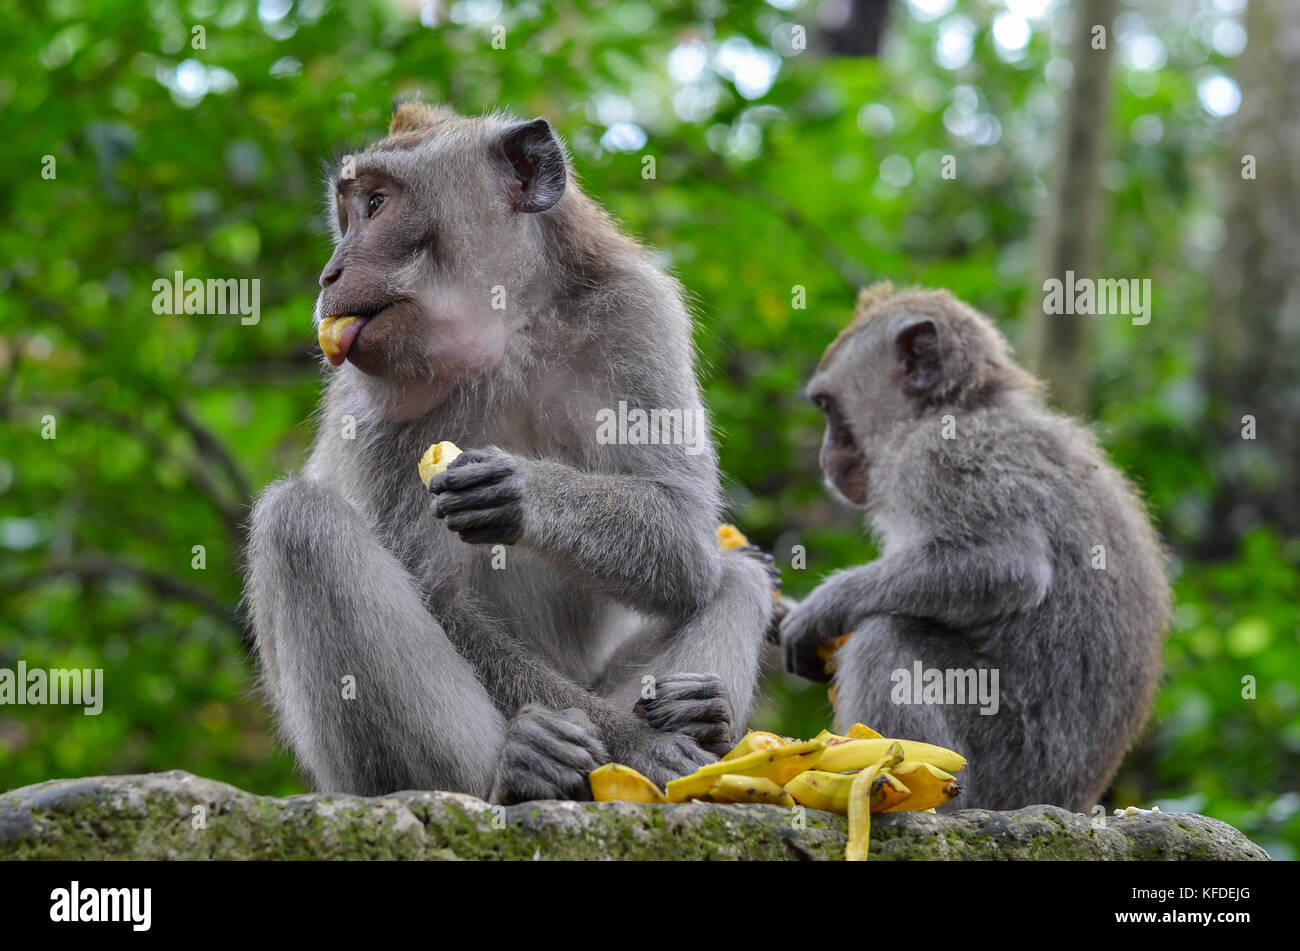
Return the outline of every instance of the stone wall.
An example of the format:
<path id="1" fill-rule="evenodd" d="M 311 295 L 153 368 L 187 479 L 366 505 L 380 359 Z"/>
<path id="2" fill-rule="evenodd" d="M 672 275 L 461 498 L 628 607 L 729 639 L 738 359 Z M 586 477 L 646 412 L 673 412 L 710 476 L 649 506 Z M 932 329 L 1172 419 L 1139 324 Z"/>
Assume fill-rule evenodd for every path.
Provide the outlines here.
<path id="1" fill-rule="evenodd" d="M 841 859 L 846 842 L 845 819 L 809 809 L 800 828 L 791 810 L 773 806 L 690 803 L 662 806 L 616 803 L 536 802 L 500 809 L 468 795 L 439 792 L 406 792 L 374 798 L 319 793 L 285 798 L 263 797 L 179 770 L 165 773 L 58 780 L 14 790 L 0 796 L 0 859 L 738 859 L 771 860 Z M 946 815 L 904 813 L 872 817 L 872 860 L 933 859 L 1267 859 L 1266 853 L 1231 826 L 1201 815 L 1148 813 L 1109 819 L 1101 829 L 1085 818 L 1048 805 L 1007 812 L 968 810 Z"/>

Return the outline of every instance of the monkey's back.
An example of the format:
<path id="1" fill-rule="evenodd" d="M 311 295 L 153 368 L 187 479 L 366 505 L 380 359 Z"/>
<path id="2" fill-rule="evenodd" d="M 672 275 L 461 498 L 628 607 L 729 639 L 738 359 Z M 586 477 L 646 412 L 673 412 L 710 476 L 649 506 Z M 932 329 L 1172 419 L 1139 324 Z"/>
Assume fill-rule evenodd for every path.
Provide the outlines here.
<path id="1" fill-rule="evenodd" d="M 920 539 L 1004 558 L 1017 556 L 1025 538 L 1044 538 L 1051 577 L 1038 603 L 977 626 L 956 630 L 917 619 L 889 619 L 890 631 L 903 655 L 946 657 L 953 666 L 996 667 L 999 671 L 1000 708 L 995 716 L 981 716 L 972 708 L 953 708 L 946 714 L 951 741 L 971 760 L 970 777 L 981 807 L 1010 808 L 1044 800 L 1082 811 L 1097 802 L 1144 721 L 1159 677 L 1161 648 L 1171 605 L 1161 548 L 1137 492 L 1102 452 L 1090 432 L 1073 420 L 1044 408 L 1031 394 L 1015 393 L 982 408 L 955 416 L 955 433 L 946 439 L 937 418 L 906 425 L 872 474 L 883 482 L 878 496 L 908 499 L 901 509 L 871 511 L 883 539 L 883 557 Z M 905 725 L 907 708 L 883 709 L 878 690 L 871 712 Z M 904 491 L 907 486 L 934 487 L 926 492 Z"/>

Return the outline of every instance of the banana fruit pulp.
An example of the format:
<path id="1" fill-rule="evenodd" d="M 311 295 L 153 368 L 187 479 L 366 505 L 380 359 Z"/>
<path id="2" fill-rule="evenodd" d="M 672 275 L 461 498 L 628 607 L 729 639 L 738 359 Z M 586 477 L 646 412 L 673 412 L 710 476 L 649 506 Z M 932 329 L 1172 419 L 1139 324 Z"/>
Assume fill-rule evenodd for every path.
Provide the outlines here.
<path id="1" fill-rule="evenodd" d="M 420 477 L 426 487 L 434 477 L 445 471 L 454 459 L 461 454 L 462 450 L 451 441 L 442 441 L 429 446 L 419 463 L 419 471 Z"/>
<path id="2" fill-rule="evenodd" d="M 322 351 L 330 358 L 337 357 L 341 351 L 341 341 L 344 329 L 357 320 L 355 316 L 328 316 L 321 319 L 318 331 L 318 342 Z"/>
<path id="3" fill-rule="evenodd" d="M 733 525 L 726 523 L 718 524 L 716 531 L 719 549 L 725 551 L 746 546 L 750 543 L 746 536 Z"/>
<path id="4" fill-rule="evenodd" d="M 867 859 L 872 813 L 911 811 L 930 812 L 957 796 L 961 788 L 952 773 L 964 768 L 966 759 L 950 749 L 923 742 L 886 738 L 863 724 L 853 724 L 843 736 L 824 730 L 811 740 L 796 740 L 765 731 L 750 731 L 720 760 L 670 782 L 662 792 L 651 780 L 630 767 L 612 763 L 590 772 L 589 778 L 594 801 L 623 801 L 659 804 L 678 803 L 693 799 L 724 803 L 758 803 L 787 807 L 801 806 L 848 816 L 849 834 L 845 855 L 847 860 Z"/>

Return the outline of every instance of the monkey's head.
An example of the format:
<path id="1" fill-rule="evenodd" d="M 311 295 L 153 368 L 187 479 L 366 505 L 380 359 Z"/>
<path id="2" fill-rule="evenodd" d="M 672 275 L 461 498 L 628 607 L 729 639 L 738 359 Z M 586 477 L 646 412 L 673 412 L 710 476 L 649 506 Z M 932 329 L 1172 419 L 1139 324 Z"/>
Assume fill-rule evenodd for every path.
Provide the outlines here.
<path id="1" fill-rule="evenodd" d="M 826 424 L 819 461 L 829 486 L 851 504 L 864 507 L 868 502 L 871 464 L 885 441 L 900 426 L 913 426 L 951 410 L 966 411 L 990 403 L 1009 391 L 1035 391 L 1038 382 L 1013 362 L 1007 342 L 990 321 L 945 291 L 907 290 L 895 293 L 887 282 L 861 291 L 852 321 L 828 347 L 804 392 L 825 416 Z"/>
<path id="2" fill-rule="evenodd" d="M 425 387 L 445 398 L 448 388 L 482 377 L 506 360 L 511 332 L 526 324 L 530 307 L 540 306 L 537 276 L 544 266 L 543 233 L 538 221 L 565 197 L 569 174 L 566 153 L 544 118 L 526 122 L 495 115 L 466 119 L 447 109 L 416 102 L 397 104 L 388 136 L 354 157 L 346 157 L 330 174 L 326 201 L 336 247 L 320 276 L 316 321 L 332 316 L 357 318 L 338 334 L 337 352 L 328 358 L 336 367 L 347 361 L 372 378 L 407 388 Z"/>

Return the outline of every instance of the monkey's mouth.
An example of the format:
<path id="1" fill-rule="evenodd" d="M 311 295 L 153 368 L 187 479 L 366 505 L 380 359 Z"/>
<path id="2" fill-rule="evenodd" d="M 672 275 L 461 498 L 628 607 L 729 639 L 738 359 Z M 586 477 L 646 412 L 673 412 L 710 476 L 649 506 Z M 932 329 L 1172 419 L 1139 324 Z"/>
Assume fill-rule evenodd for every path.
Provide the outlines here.
<path id="1" fill-rule="evenodd" d="M 322 318 L 318 331 L 318 341 L 322 350 L 331 364 L 335 366 L 341 365 L 347 358 L 363 329 L 373 319 L 392 305 L 384 305 L 378 307 L 358 309 L 352 314 L 337 314 Z"/>

